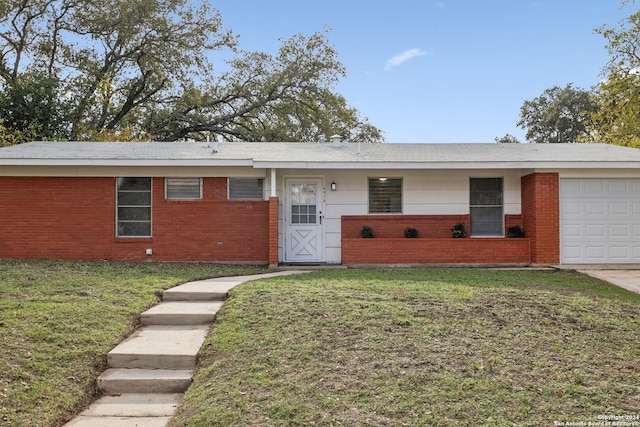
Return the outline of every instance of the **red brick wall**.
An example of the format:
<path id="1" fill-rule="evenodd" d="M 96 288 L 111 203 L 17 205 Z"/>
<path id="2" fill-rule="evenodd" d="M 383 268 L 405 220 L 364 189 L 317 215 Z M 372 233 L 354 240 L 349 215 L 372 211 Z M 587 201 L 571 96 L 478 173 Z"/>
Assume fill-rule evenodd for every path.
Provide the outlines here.
<path id="1" fill-rule="evenodd" d="M 198 201 L 168 201 L 164 199 L 164 178 L 153 178 L 152 211 L 153 238 L 115 238 L 115 178 L 71 177 L 0 177 L 0 258 L 22 258 L 136 260 L 251 262 L 265 263 L 269 261 L 269 203 L 265 201 L 227 201 L 226 178 L 203 178 L 203 199 Z M 147 248 L 153 249 L 153 256 L 144 255 Z"/>
<path id="2" fill-rule="evenodd" d="M 521 199 L 523 219 L 523 226 L 525 233 L 531 240 L 531 263 L 559 263 L 560 256 L 559 237 L 559 177 L 557 173 L 535 173 L 522 177 L 521 182 Z"/>
<path id="3" fill-rule="evenodd" d="M 414 239 L 400 238 L 375 238 L 371 239 L 355 238 L 342 239 L 342 263 L 347 265 L 368 264 L 483 264 L 509 263 L 524 264 L 529 262 L 529 239 L 525 238 L 418 238 Z"/>
<path id="4" fill-rule="evenodd" d="M 279 234 L 278 229 L 278 225 L 279 201 L 277 196 L 271 196 L 269 200 L 269 265 L 273 267 L 278 266 L 279 262 L 278 249 L 278 238 Z"/>
<path id="5" fill-rule="evenodd" d="M 512 263 L 521 264 L 530 262 L 530 241 L 526 238 L 451 238 L 451 227 L 458 222 L 464 223 L 469 237 L 469 215 L 361 215 L 361 216 L 342 216 L 342 264 L 455 264 L 459 263 L 480 264 Z M 505 215 L 505 227 L 516 225 L 523 225 L 522 215 Z M 371 226 L 375 237 L 371 239 L 360 238 L 360 231 L 363 225 Z M 417 228 L 420 236 L 415 239 L 404 238 L 404 230 L 408 226 Z"/>
<path id="6" fill-rule="evenodd" d="M 465 229 L 468 235 L 470 228 L 470 220 L 469 215 L 356 215 L 352 216 L 343 216 L 341 222 L 342 238 L 360 238 L 360 231 L 364 225 L 372 227 L 375 238 L 404 238 L 404 230 L 408 227 L 412 227 L 418 229 L 419 237 L 440 238 L 447 238 L 451 237 L 451 229 L 454 224 L 461 222 L 465 224 Z"/>
<path id="7" fill-rule="evenodd" d="M 451 227 L 457 223 L 464 223 L 468 238 L 470 230 L 470 215 L 354 215 L 352 216 L 343 216 L 341 220 L 342 238 L 359 238 L 362 227 L 366 225 L 372 227 L 375 237 L 384 238 L 395 238 L 404 237 L 404 231 L 406 227 L 412 227 L 418 229 L 419 237 L 430 238 L 451 238 Z M 505 233 L 508 228 L 514 225 L 524 226 L 522 215 L 506 214 L 505 219 Z"/>

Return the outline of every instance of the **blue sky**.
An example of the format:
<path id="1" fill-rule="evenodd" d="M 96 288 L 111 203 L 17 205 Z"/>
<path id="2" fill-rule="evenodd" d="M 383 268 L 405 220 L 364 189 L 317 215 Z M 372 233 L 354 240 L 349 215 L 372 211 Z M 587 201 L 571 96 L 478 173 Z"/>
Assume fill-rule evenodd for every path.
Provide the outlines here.
<path id="1" fill-rule="evenodd" d="M 336 89 L 373 124 L 382 129 L 388 142 L 494 142 L 494 138 L 509 133 L 524 141 L 524 131 L 516 126 L 522 102 L 538 97 L 546 88 L 573 83 L 576 87 L 589 88 L 598 83 L 609 57 L 602 37 L 593 30 L 604 24 L 615 25 L 633 12 L 633 5 L 620 9 L 618 0 L 397 0 L 393 1 L 357 0 L 270 0 L 214 0 L 211 4 L 222 13 L 224 25 L 239 35 L 240 47 L 245 50 L 258 50 L 275 53 L 280 45 L 279 38 L 288 38 L 297 33 L 310 34 L 331 27 L 328 37 L 347 69 L 347 77 L 341 80 Z"/>

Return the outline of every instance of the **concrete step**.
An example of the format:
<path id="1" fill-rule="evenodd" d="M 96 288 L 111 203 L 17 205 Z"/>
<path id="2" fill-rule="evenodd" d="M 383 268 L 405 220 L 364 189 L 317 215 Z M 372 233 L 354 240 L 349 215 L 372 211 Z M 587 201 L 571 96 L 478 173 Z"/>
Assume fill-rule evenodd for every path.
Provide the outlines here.
<path id="1" fill-rule="evenodd" d="M 94 402 L 84 411 L 80 414 L 80 418 L 87 418 L 98 419 L 108 417 L 118 418 L 141 417 L 151 418 L 162 417 L 169 417 L 173 414 L 183 398 L 183 394 L 179 393 L 158 394 L 156 393 L 125 393 L 123 394 L 110 394 L 103 396 Z"/>
<path id="2" fill-rule="evenodd" d="M 190 380 L 195 368 L 197 354 L 207 335 L 209 324 L 181 325 L 148 324 L 139 329 L 108 353 L 107 360 L 110 368 L 98 380 L 99 387 L 107 394 L 96 401 L 85 411 L 65 425 L 65 427 L 166 427 L 182 399 L 182 393 L 163 393 L 159 391 L 181 387 Z M 254 275 L 250 276 L 218 278 L 186 283 L 165 291 L 162 304 L 176 302 L 188 302 L 223 301 L 231 288 L 250 280 L 300 273 L 304 271 L 289 271 Z M 191 315 L 190 321 L 205 322 L 201 316 L 207 317 L 207 323 L 212 322 L 221 303 L 202 309 L 205 314 L 195 305 L 167 305 L 143 313 L 143 322 L 170 322 L 169 318 L 179 313 Z M 142 390 L 148 386 L 154 393 L 133 393 L 134 390 Z M 188 322 L 179 316 L 176 322 Z"/>
<path id="3" fill-rule="evenodd" d="M 239 279 L 234 280 L 229 278 L 221 278 L 217 279 L 211 279 L 191 282 L 168 289 L 163 292 L 163 301 L 221 301 L 225 300 L 230 289 L 236 286 L 240 283 Z"/>
<path id="4" fill-rule="evenodd" d="M 155 306 L 141 314 L 141 321 L 143 325 L 192 325 L 211 324 L 215 319 L 216 314 L 223 305 L 223 301 L 192 302 L 174 301 L 163 302 Z"/>
<path id="5" fill-rule="evenodd" d="M 172 416 L 160 417 L 104 417 L 78 416 L 63 427 L 164 427 L 168 426 Z"/>
<path id="6" fill-rule="evenodd" d="M 107 362 L 109 367 L 114 368 L 170 369 L 194 369 L 197 354 L 206 337 L 210 325 L 177 326 L 159 325 L 150 325 L 138 329 L 107 354 Z"/>
<path id="7" fill-rule="evenodd" d="M 234 277 L 227 277 L 215 278 L 189 282 L 164 291 L 163 294 L 163 301 L 192 301 L 215 300 L 225 300 L 229 291 L 236 286 L 245 282 L 259 279 L 304 273 L 307 271 L 282 271 L 276 272 Z"/>
<path id="8" fill-rule="evenodd" d="M 183 393 L 191 384 L 194 370 L 156 369 L 122 368 L 112 368 L 105 371 L 101 374 L 97 381 L 98 388 L 101 392 L 106 394 L 129 393 Z"/>

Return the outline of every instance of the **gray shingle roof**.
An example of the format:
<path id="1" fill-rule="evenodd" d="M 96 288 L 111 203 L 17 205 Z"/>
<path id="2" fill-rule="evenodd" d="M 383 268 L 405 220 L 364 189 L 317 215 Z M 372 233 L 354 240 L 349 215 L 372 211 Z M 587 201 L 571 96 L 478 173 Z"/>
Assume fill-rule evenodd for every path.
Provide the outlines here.
<path id="1" fill-rule="evenodd" d="M 533 167 L 597 167 L 640 168 L 640 150 L 603 144 L 434 144 L 368 144 L 346 143 L 335 146 L 331 143 L 239 143 L 172 142 L 109 143 L 89 142 L 34 142 L 0 149 L 0 165 L 169 165 L 199 166 L 242 165 L 257 167 L 355 168 L 385 168 L 490 167 L 524 168 Z"/>

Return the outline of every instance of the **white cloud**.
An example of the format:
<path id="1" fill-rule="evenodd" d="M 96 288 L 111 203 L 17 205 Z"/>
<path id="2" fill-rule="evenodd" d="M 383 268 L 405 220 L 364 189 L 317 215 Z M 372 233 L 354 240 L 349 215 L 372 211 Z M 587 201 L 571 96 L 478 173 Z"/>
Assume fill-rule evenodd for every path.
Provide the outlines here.
<path id="1" fill-rule="evenodd" d="M 443 9 L 445 8 L 445 4 L 442 2 L 438 1 L 434 3 L 434 7 L 438 8 L 439 9 Z"/>
<path id="2" fill-rule="evenodd" d="M 413 48 L 391 58 L 386 62 L 385 69 L 390 69 L 399 65 L 407 61 L 416 57 L 428 55 L 430 53 L 418 48 Z"/>

